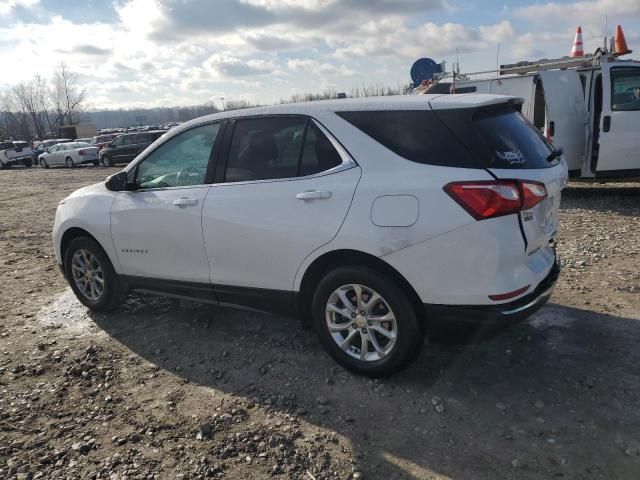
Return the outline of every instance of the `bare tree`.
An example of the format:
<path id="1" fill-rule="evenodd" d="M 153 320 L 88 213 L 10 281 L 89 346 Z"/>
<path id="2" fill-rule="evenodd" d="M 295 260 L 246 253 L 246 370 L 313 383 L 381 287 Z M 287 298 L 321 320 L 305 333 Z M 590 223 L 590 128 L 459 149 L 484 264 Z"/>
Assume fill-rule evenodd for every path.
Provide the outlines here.
<path id="1" fill-rule="evenodd" d="M 21 112 L 18 104 L 12 92 L 7 92 L 0 95 L 0 139 L 15 139 L 30 138 L 31 132 L 30 124 L 28 116 Z"/>
<path id="2" fill-rule="evenodd" d="M 33 127 L 35 135 L 39 138 L 43 137 L 45 128 L 39 110 L 39 108 L 35 93 L 33 82 L 21 82 L 13 87 L 12 92 L 16 101 L 20 107 L 23 114 L 29 118 Z"/>
<path id="3" fill-rule="evenodd" d="M 66 64 L 62 61 L 59 65 L 57 70 L 54 74 L 53 80 L 52 99 L 57 114 L 56 125 L 71 125 L 80 120 L 83 112 L 83 103 L 86 97 L 86 90 L 80 87 L 77 74 L 69 70 Z"/>

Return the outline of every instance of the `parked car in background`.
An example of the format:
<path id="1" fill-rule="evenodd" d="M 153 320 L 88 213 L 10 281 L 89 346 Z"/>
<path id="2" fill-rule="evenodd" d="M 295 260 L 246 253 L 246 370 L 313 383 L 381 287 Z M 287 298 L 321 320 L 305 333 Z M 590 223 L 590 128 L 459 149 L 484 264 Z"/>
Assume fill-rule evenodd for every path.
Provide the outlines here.
<path id="1" fill-rule="evenodd" d="M 74 140 L 75 142 L 84 143 L 90 143 L 92 137 L 87 137 L 85 138 L 78 138 Z"/>
<path id="2" fill-rule="evenodd" d="M 103 135 L 93 136 L 88 142 L 89 143 L 100 150 L 109 144 L 112 140 L 118 136 L 118 134 L 107 134 Z"/>
<path id="3" fill-rule="evenodd" d="M 520 113 L 521 99 L 502 95 L 405 96 L 311 102 L 226 112 L 197 119 L 176 128 L 105 182 L 81 189 L 58 204 L 53 233 L 56 259 L 79 301 L 94 311 L 115 309 L 132 288 L 223 304 L 233 304 L 301 317 L 312 323 L 325 349 L 344 367 L 368 375 L 387 375 L 409 365 L 438 327 L 512 325 L 536 311 L 548 301 L 559 273 L 553 241 L 557 232 L 560 197 L 568 174 L 564 159 Z"/>
<path id="4" fill-rule="evenodd" d="M 139 154 L 156 140 L 167 132 L 163 130 L 157 130 L 155 131 L 143 132 L 120 135 L 112 141 L 99 152 L 100 161 L 105 166 L 111 166 L 120 163 L 127 163 L 134 159 Z"/>
<path id="5" fill-rule="evenodd" d="M 5 141 L 0 143 L 0 170 L 18 164 L 22 164 L 26 167 L 30 167 L 33 162 L 32 156 L 33 152 L 29 143 L 24 141 Z"/>
<path id="6" fill-rule="evenodd" d="M 96 166 L 99 165 L 98 154 L 98 149 L 88 143 L 76 142 L 69 142 L 55 145 L 47 149 L 47 151 L 39 156 L 39 165 L 44 168 L 48 168 L 51 166 L 59 166 L 64 165 L 71 168 L 77 165 L 90 163 Z"/>
<path id="7" fill-rule="evenodd" d="M 34 142 L 33 154 L 32 156 L 34 165 L 39 165 L 39 156 L 45 152 L 47 148 L 51 147 L 60 143 L 72 142 L 73 140 L 69 138 L 61 138 L 57 139 L 51 139 L 39 141 Z"/>

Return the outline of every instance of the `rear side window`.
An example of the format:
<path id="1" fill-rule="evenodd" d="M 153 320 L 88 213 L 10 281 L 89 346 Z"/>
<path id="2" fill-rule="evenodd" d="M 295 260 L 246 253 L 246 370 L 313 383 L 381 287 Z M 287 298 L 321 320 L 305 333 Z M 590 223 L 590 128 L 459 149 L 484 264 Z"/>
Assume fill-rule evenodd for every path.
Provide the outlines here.
<path id="1" fill-rule="evenodd" d="M 312 121 L 302 117 L 265 117 L 240 119 L 236 121 L 231 142 L 225 176 L 225 182 L 232 182 L 289 178 L 310 175 L 328 170 L 341 164 L 341 158 L 329 140 Z"/>
<path id="2" fill-rule="evenodd" d="M 441 166 L 464 168 L 545 168 L 556 164 L 545 161 L 552 149 L 542 136 L 511 104 L 497 107 L 486 107 L 442 110 L 346 112 L 337 113 L 343 118 L 383 145 L 404 158 L 418 163 Z"/>
<path id="3" fill-rule="evenodd" d="M 474 168 L 482 167 L 480 160 L 466 150 L 462 144 L 438 117 L 434 111 L 426 110 L 417 110 L 407 111 L 393 110 L 391 111 L 337 112 L 341 117 L 395 153 L 408 160 L 424 164 L 455 167 Z"/>
<path id="4" fill-rule="evenodd" d="M 5 143 L 0 143 L 0 150 L 2 150 L 13 149 L 14 147 L 13 143 L 7 142 L 3 142 Z"/>

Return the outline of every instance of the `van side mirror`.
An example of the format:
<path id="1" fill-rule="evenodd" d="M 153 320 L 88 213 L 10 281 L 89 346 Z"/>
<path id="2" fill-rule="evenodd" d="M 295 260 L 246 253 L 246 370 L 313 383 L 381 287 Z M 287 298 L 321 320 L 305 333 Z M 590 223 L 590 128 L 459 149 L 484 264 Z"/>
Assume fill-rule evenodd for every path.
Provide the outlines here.
<path id="1" fill-rule="evenodd" d="M 127 179 L 127 171 L 122 171 L 107 177 L 105 184 L 106 188 L 111 191 L 121 191 L 128 190 L 129 186 Z"/>

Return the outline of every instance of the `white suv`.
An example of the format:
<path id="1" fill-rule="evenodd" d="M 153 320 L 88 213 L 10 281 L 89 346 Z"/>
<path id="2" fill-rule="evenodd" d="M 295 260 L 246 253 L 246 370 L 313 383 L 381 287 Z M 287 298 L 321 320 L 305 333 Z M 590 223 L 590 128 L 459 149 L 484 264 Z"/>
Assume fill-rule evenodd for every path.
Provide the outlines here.
<path id="1" fill-rule="evenodd" d="M 559 272 L 552 243 L 557 227 L 557 211 L 567 172 L 559 153 L 519 114 L 520 100 L 509 97 L 475 94 L 393 97 L 299 103 L 220 113 L 187 122 L 153 143 L 123 170 L 102 183 L 80 189 L 59 203 L 53 233 L 56 258 L 78 299 L 93 311 L 117 308 L 129 290 L 143 290 L 226 305 L 237 305 L 283 314 L 296 315 L 313 324 L 325 349 L 343 366 L 363 374 L 386 375 L 407 365 L 419 352 L 426 336 L 459 322 L 483 325 L 520 321 L 546 302 Z"/>

